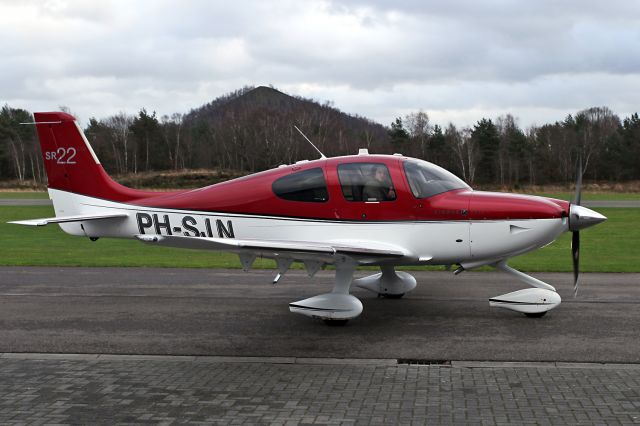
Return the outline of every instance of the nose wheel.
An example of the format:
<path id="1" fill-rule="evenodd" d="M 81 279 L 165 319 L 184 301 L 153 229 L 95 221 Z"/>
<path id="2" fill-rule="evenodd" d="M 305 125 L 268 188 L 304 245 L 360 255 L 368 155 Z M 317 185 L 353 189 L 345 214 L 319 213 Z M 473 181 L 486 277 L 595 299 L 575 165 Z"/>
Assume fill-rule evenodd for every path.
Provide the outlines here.
<path id="1" fill-rule="evenodd" d="M 348 319 L 338 320 L 324 319 L 323 321 L 326 325 L 331 326 L 343 326 L 347 324 L 349 320 Z"/>

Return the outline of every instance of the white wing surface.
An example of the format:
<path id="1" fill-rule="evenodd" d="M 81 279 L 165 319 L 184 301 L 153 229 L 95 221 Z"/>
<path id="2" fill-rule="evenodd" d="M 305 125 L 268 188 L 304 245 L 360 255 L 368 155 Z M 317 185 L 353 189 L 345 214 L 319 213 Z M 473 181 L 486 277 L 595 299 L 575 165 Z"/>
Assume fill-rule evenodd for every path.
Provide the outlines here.
<path id="1" fill-rule="evenodd" d="M 397 260 L 409 255 L 403 249 L 393 246 L 370 242 L 338 243 L 324 243 L 305 241 L 286 241 L 247 239 L 194 237 L 154 235 L 136 235 L 138 239 L 146 243 L 180 248 L 218 250 L 239 253 L 251 254 L 256 256 L 276 259 L 281 258 L 287 258 L 300 261 L 309 260 L 317 260 L 332 264 L 337 255 L 350 257 L 362 264 L 378 262 L 382 260 Z"/>
<path id="2" fill-rule="evenodd" d="M 45 218 L 26 220 L 8 222 L 7 223 L 30 226 L 45 226 L 49 224 L 69 223 L 76 222 L 90 221 L 112 219 L 129 217 L 127 213 L 115 213 L 113 214 L 80 215 L 73 216 Z"/>

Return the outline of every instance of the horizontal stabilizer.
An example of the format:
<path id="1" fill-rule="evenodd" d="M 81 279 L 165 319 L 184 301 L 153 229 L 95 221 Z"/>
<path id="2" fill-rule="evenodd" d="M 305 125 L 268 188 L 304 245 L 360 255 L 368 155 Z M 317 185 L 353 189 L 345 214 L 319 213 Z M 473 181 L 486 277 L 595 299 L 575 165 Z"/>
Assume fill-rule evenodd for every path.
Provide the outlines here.
<path id="1" fill-rule="evenodd" d="M 81 215 L 62 217 L 57 217 L 36 219 L 16 221 L 12 221 L 7 223 L 31 226 L 45 226 L 49 224 L 53 224 L 77 222 L 101 220 L 121 218 L 129 217 L 127 213 L 114 213 L 112 214 Z"/>
<path id="2" fill-rule="evenodd" d="M 382 246 L 376 243 L 367 243 L 366 247 L 358 245 L 323 243 L 304 241 L 287 241 L 244 239 L 193 237 L 157 235 L 137 235 L 136 237 L 143 242 L 179 248 L 218 250 L 240 252 L 252 252 L 263 257 L 273 257 L 280 256 L 284 253 L 290 253 L 292 258 L 297 260 L 319 256 L 325 258 L 335 254 L 361 258 L 400 258 L 406 256 L 404 252 L 394 247 Z"/>

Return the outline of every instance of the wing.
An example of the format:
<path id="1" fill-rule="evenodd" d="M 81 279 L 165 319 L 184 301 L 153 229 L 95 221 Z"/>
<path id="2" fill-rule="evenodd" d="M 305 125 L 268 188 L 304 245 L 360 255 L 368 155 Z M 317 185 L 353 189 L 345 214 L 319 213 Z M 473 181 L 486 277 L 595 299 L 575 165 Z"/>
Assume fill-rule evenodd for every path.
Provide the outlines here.
<path id="1" fill-rule="evenodd" d="M 346 256 L 351 258 L 360 264 L 367 264 L 390 260 L 397 260 L 411 256 L 404 250 L 394 246 L 371 242 L 337 243 L 322 243 L 306 241 L 290 241 L 196 237 L 153 235 L 136 235 L 138 239 L 146 243 L 172 247 L 229 251 L 236 253 L 276 259 L 289 259 L 293 261 L 319 261 L 325 263 L 334 263 L 336 258 Z"/>
<path id="2" fill-rule="evenodd" d="M 69 216 L 35 219 L 30 220 L 12 221 L 7 223 L 31 226 L 45 226 L 49 224 L 53 224 L 77 222 L 91 221 L 123 218 L 128 217 L 128 213 L 116 213 L 112 214 L 86 215 Z"/>

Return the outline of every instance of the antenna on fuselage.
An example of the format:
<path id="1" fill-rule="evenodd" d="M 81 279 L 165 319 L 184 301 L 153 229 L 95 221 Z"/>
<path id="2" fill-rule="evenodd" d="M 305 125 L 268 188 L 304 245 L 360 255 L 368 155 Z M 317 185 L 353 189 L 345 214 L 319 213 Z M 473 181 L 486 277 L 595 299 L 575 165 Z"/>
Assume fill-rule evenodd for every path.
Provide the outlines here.
<path id="1" fill-rule="evenodd" d="M 293 126 L 311 145 L 320 155 L 322 160 L 328 158 L 316 147 L 302 131 L 295 125 L 293 125 Z"/>

